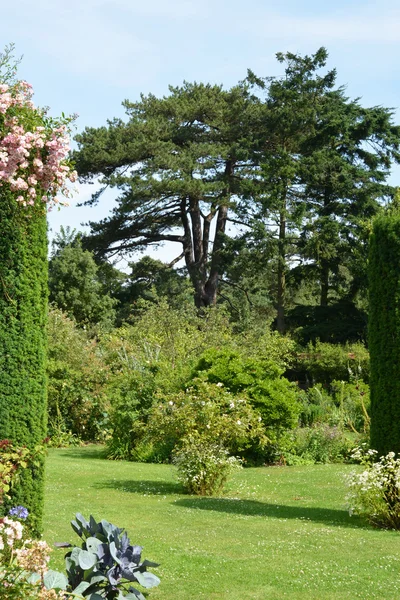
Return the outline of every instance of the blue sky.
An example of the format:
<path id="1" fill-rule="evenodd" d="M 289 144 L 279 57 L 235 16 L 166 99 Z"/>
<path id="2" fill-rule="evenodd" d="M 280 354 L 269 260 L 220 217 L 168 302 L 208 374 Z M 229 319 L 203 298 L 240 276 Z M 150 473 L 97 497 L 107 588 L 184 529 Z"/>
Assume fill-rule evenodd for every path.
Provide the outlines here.
<path id="1" fill-rule="evenodd" d="M 397 0 L 338 0 L 334 2 L 287 0 L 200 0 L 60 0 L 19 0 L 18 3 L 3 2 L 0 24 L 0 47 L 13 41 L 16 46 L 16 55 L 24 55 L 19 74 L 34 86 L 36 104 L 50 106 L 52 114 L 78 113 L 77 129 L 105 124 L 107 118 L 124 115 L 121 103 L 124 99 L 137 100 L 141 93 L 166 94 L 169 84 L 180 85 L 183 80 L 221 83 L 228 87 L 245 77 L 248 67 L 260 76 L 279 75 L 282 69 L 274 57 L 277 51 L 311 54 L 321 46 L 327 47 L 329 54 L 328 67 L 337 67 L 339 84 L 345 84 L 349 97 L 361 97 L 364 106 L 381 105 L 397 109 L 396 119 L 400 120 L 400 5 Z M 112 202 L 110 195 L 98 208 L 65 208 L 48 216 L 53 233 L 62 224 L 79 228 L 81 222 L 100 219 L 106 215 Z M 93 188 L 80 186 L 79 195 L 72 204 L 88 197 Z M 396 169 L 392 179 L 393 184 L 400 182 L 400 169 Z"/>

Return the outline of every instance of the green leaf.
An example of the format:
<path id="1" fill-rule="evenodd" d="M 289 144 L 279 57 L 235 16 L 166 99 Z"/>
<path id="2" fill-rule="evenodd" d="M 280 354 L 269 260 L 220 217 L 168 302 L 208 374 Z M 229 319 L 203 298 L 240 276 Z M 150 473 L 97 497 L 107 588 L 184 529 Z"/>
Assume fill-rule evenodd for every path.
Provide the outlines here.
<path id="1" fill-rule="evenodd" d="M 130 592 L 126 595 L 125 596 L 125 600 L 147 600 L 139 590 L 135 590 L 134 592 Z"/>
<path id="2" fill-rule="evenodd" d="M 79 565 L 79 556 L 82 551 L 80 548 L 76 547 L 74 547 L 69 557 L 68 557 L 75 565 Z"/>
<path id="3" fill-rule="evenodd" d="M 86 547 L 89 552 L 96 553 L 98 549 L 98 548 L 102 543 L 100 540 L 94 537 L 88 537 L 86 541 Z"/>
<path id="4" fill-rule="evenodd" d="M 79 555 L 79 566 L 85 571 L 91 569 L 97 562 L 98 558 L 96 554 L 89 552 L 85 550 L 81 550 L 81 551 Z"/>
<path id="5" fill-rule="evenodd" d="M 71 525 L 73 529 L 77 534 L 80 537 L 82 537 L 82 530 L 81 528 L 76 521 L 72 520 L 71 523 Z"/>
<path id="6" fill-rule="evenodd" d="M 53 570 L 50 570 L 45 573 L 43 578 L 44 584 L 47 589 L 58 589 L 65 590 L 68 584 L 68 580 L 64 574 Z"/>
<path id="7" fill-rule="evenodd" d="M 78 594 L 82 595 L 84 591 L 88 588 L 90 584 L 88 582 L 84 581 L 82 581 L 73 591 L 72 593 L 74 594 Z"/>
<path id="8" fill-rule="evenodd" d="M 137 580 L 140 584 L 141 585 L 146 588 L 151 588 L 159 585 L 160 581 L 158 577 L 151 573 L 145 572 L 143 573 L 139 572 L 135 572 L 135 576 Z"/>
<path id="9" fill-rule="evenodd" d="M 111 555 L 115 561 L 119 564 L 121 564 L 121 562 L 117 555 L 117 551 L 116 546 L 114 542 L 109 543 L 109 547 Z"/>
<path id="10" fill-rule="evenodd" d="M 34 584 L 38 582 L 41 578 L 39 574 L 37 573 L 31 573 L 27 579 L 28 583 Z"/>

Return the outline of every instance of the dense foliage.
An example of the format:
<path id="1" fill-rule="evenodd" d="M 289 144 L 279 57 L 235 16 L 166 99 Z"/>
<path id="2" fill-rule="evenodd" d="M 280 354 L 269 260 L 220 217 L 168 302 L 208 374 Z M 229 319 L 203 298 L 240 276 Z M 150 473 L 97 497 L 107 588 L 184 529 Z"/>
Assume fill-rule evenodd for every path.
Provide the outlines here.
<path id="1" fill-rule="evenodd" d="M 375 221 L 372 235 L 369 262 L 369 273 L 370 285 L 369 344 L 371 356 L 371 447 L 377 450 L 380 456 L 390 451 L 400 452 L 400 431 L 398 425 L 400 418 L 400 379 L 398 373 L 398 367 L 400 359 L 400 322 L 399 318 L 400 284 L 399 268 L 400 256 L 400 214 L 387 213 Z"/>
<path id="2" fill-rule="evenodd" d="M 45 212 L 41 206 L 30 207 L 29 214 L 17 203 L 12 193 L 0 188 L 0 341 L 0 438 L 10 439 L 18 446 L 24 445 L 32 449 L 46 437 L 47 411 L 46 368 L 47 250 L 47 229 Z M 40 527 L 43 498 L 43 462 L 25 470 L 21 477 L 20 485 L 12 490 L 12 503 L 25 505 L 37 519 L 37 526 Z"/>

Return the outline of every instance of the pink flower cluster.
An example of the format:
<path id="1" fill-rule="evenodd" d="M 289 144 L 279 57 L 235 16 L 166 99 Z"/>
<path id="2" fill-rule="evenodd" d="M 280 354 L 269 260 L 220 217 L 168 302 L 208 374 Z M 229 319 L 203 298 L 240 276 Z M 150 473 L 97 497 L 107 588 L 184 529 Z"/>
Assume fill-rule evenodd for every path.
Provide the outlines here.
<path id="1" fill-rule="evenodd" d="M 16 200 L 24 206 L 34 205 L 37 200 L 49 204 L 68 204 L 56 198 L 59 192 L 67 198 L 71 195 L 67 182 L 75 182 L 78 176 L 68 163 L 69 142 L 67 128 L 65 124 L 50 125 L 51 121 L 43 118 L 43 113 L 35 109 L 31 99 L 32 95 L 31 86 L 25 82 L 19 82 L 11 87 L 5 84 L 0 85 L 0 186 L 7 184 L 10 190 L 18 194 Z"/>

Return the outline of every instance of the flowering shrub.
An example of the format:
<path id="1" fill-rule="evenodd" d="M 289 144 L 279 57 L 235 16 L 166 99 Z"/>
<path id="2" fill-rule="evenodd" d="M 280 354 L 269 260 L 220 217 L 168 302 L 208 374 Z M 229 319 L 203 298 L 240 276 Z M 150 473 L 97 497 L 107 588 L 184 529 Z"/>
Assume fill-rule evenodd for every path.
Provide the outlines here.
<path id="1" fill-rule="evenodd" d="M 192 382 L 192 386 L 185 391 L 168 395 L 151 409 L 145 431 L 146 440 L 166 449 L 170 455 L 173 450 L 177 451 L 184 444 L 186 439 L 200 435 L 204 444 L 219 445 L 228 450 L 230 454 L 243 456 L 250 449 L 262 452 L 268 443 L 261 417 L 257 411 L 253 408 L 244 394 L 240 395 L 233 395 L 225 389 L 222 383 L 212 384 L 197 378 Z"/>
<path id="2" fill-rule="evenodd" d="M 76 182 L 77 176 L 68 159 L 69 148 L 68 141 L 68 127 L 73 118 L 50 119 L 43 110 L 36 108 L 32 101 L 32 86 L 23 80 L 10 83 L 0 83 L 0 187 L 7 186 L 15 195 L 17 202 L 23 206 L 34 205 L 36 201 L 48 204 L 67 204 L 56 197 L 59 191 L 66 197 L 70 196 L 66 181 Z"/>
<path id="3" fill-rule="evenodd" d="M 222 490 L 230 474 L 235 470 L 241 467 L 241 460 L 233 456 L 229 456 L 229 452 L 224 447 L 217 443 L 211 443 L 200 436 L 192 436 L 185 440 L 179 450 L 175 453 L 173 461 L 177 467 L 179 479 L 188 493 L 205 496 L 214 495 Z"/>
<path id="4" fill-rule="evenodd" d="M 365 450 L 357 447 L 351 456 L 361 463 L 364 468 L 362 472 L 352 472 L 348 478 L 348 484 L 350 489 L 347 499 L 350 513 L 365 515 L 372 525 L 385 528 L 400 529 L 400 457 L 396 458 L 395 452 L 390 452 L 376 461 L 377 455 L 377 450 Z"/>

